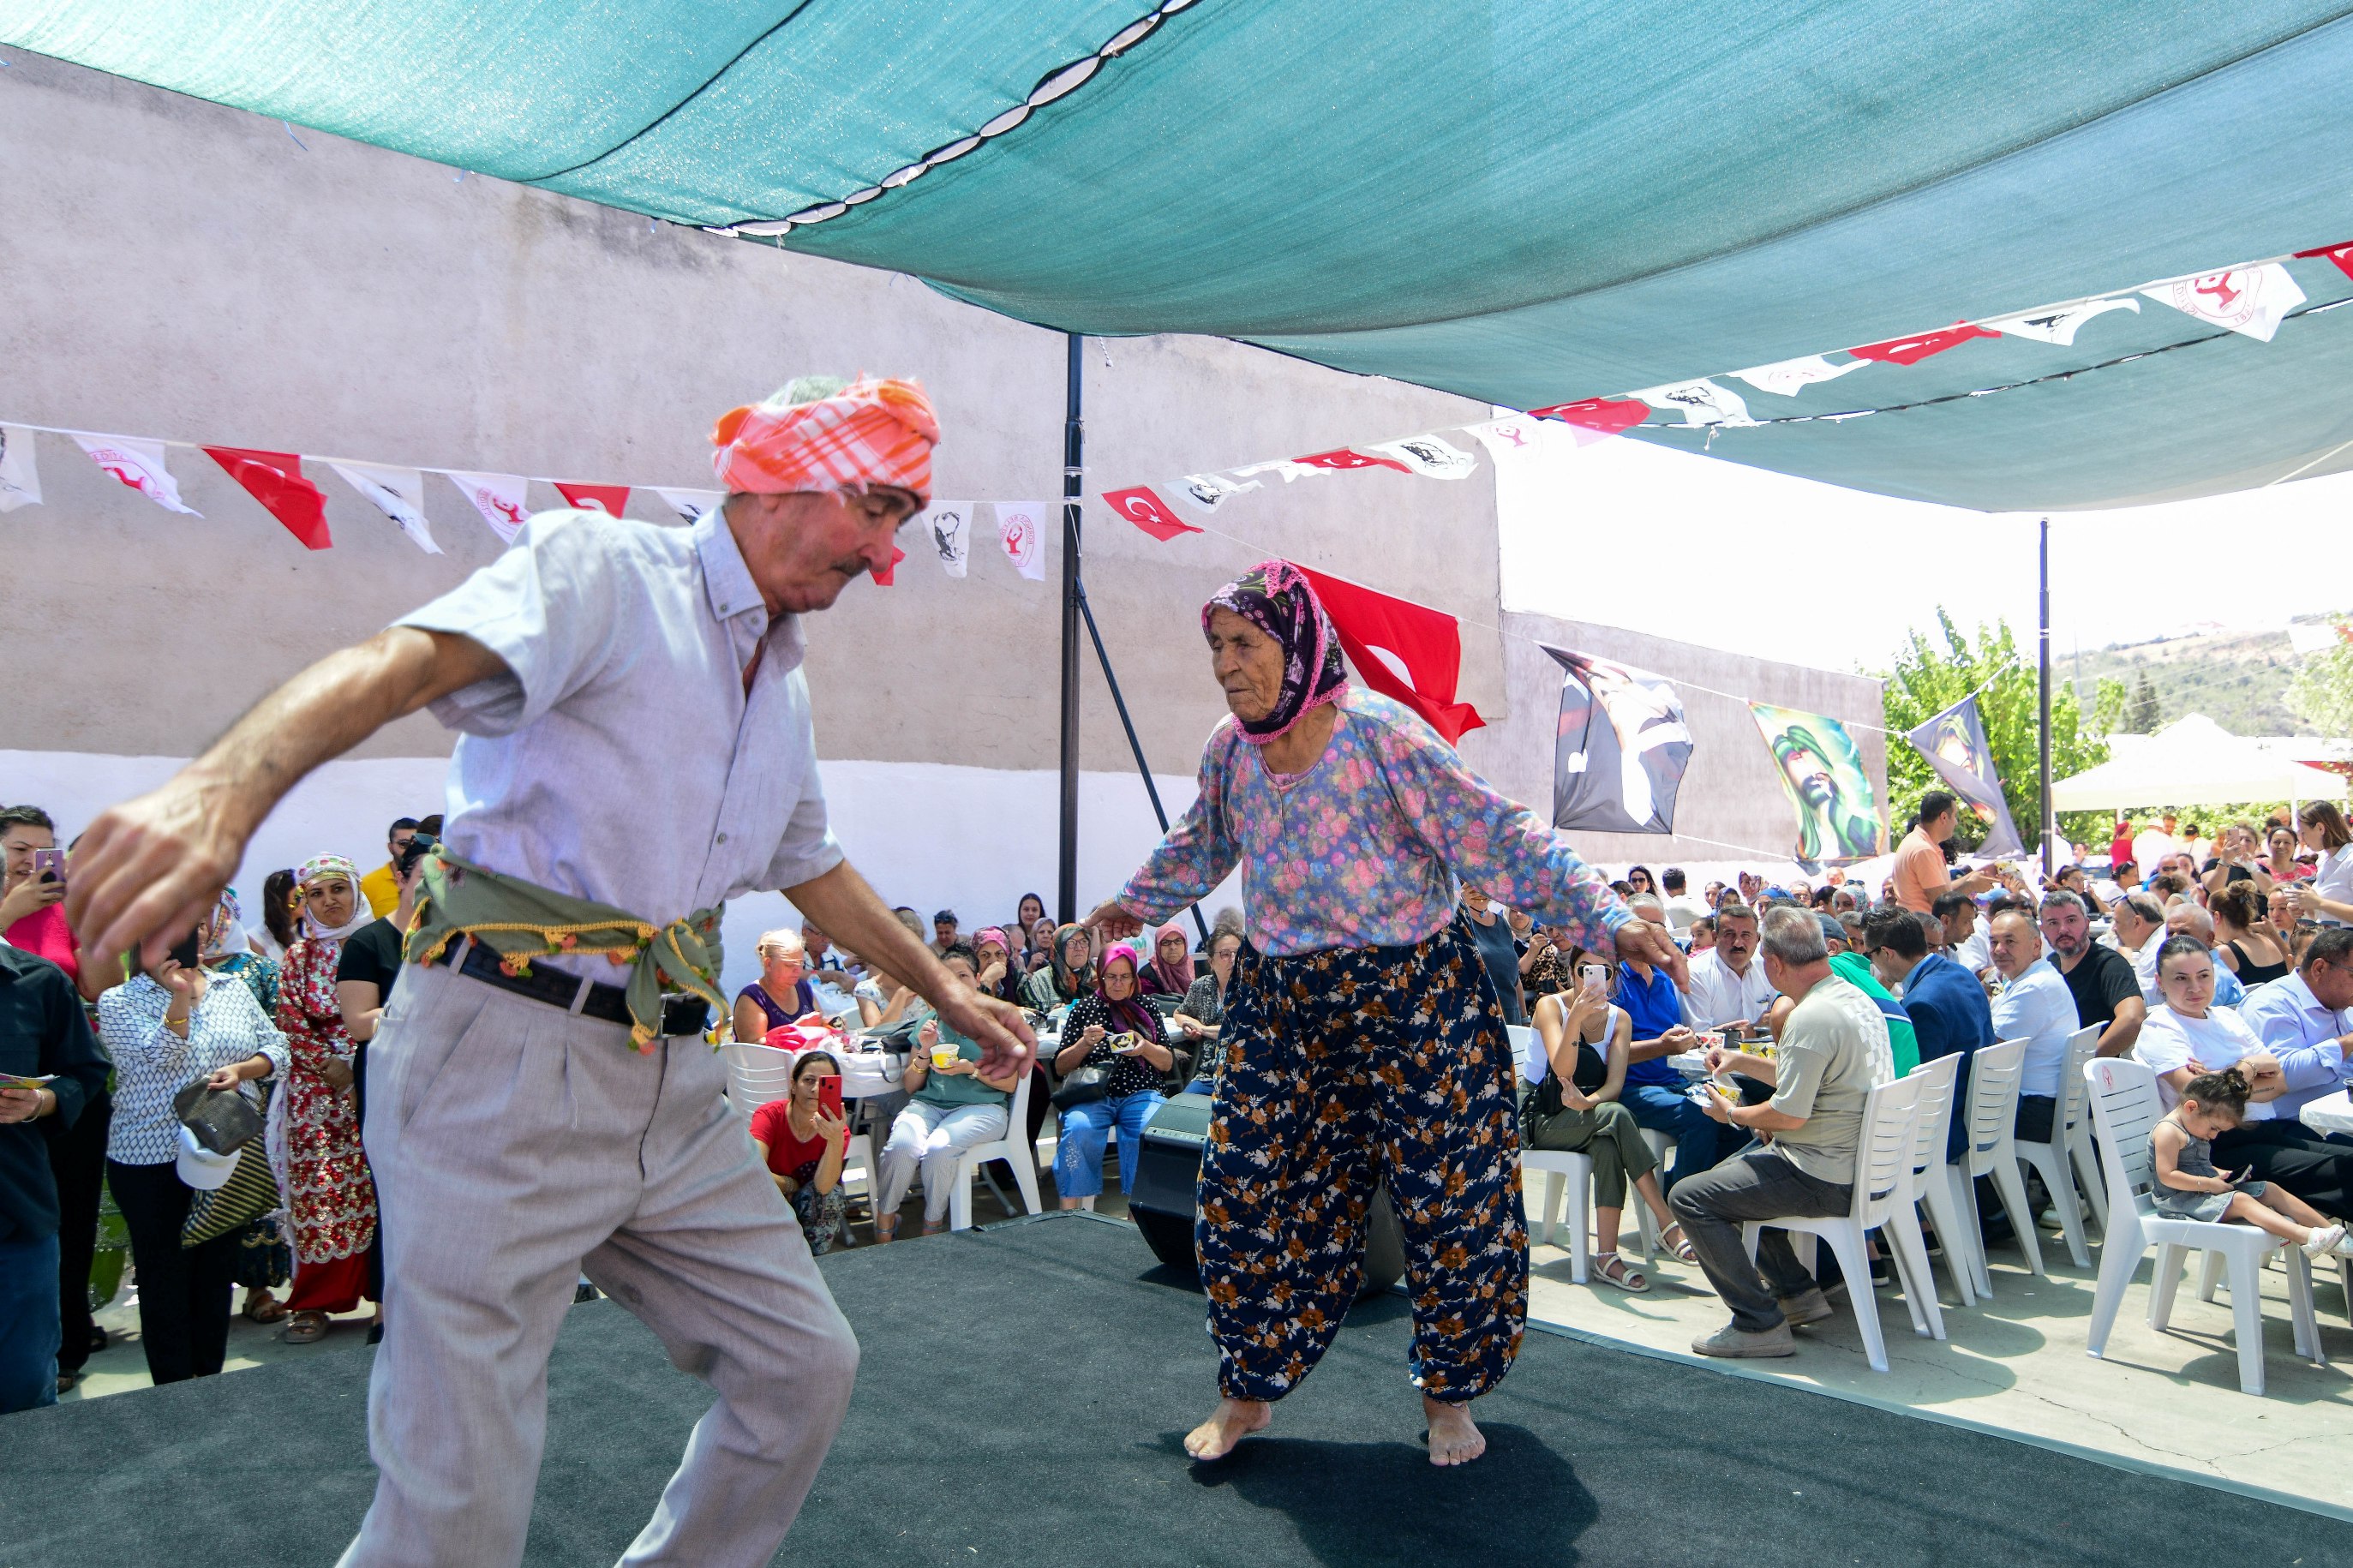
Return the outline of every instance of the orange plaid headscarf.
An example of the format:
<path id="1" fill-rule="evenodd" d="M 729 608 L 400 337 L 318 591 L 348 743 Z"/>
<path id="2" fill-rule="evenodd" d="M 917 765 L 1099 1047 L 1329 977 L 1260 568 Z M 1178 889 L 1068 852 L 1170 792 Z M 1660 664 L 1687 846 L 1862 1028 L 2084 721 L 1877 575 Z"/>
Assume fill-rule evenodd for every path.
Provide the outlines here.
<path id="1" fill-rule="evenodd" d="M 712 433 L 715 474 L 732 493 L 853 492 L 872 485 L 887 485 L 913 491 L 920 507 L 930 500 L 932 449 L 940 434 L 933 407 L 922 387 L 912 380 L 861 377 L 846 384 L 831 378 L 806 378 L 761 404 L 732 409 L 719 419 Z"/>

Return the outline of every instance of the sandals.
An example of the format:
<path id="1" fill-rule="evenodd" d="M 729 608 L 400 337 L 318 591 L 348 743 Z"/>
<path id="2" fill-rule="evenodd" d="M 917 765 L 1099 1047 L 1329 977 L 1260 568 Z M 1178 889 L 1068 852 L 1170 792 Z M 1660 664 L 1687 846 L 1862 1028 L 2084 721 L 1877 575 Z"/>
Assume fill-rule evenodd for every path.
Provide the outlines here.
<path id="1" fill-rule="evenodd" d="M 1697 1263 L 1695 1249 L 1684 1235 L 1679 1223 L 1672 1223 L 1659 1233 L 1659 1244 L 1679 1261 L 1685 1263 Z M 1671 1233 L 1674 1238 L 1671 1243 L 1668 1239 Z"/>
<path id="2" fill-rule="evenodd" d="M 262 1324 L 269 1324 L 283 1321 L 290 1313 L 283 1301 L 272 1296 L 249 1292 L 240 1314 L 248 1321 Z"/>
<path id="3" fill-rule="evenodd" d="M 1651 1288 L 1648 1279 L 1637 1268 L 1630 1265 L 1616 1252 L 1598 1254 L 1593 1260 L 1590 1273 L 1601 1282 L 1629 1293 L 1647 1293 Z"/>
<path id="4" fill-rule="evenodd" d="M 283 1337 L 288 1344 L 308 1344 L 316 1342 L 324 1338 L 328 1331 L 329 1321 L 325 1314 L 311 1310 L 292 1312 Z"/>

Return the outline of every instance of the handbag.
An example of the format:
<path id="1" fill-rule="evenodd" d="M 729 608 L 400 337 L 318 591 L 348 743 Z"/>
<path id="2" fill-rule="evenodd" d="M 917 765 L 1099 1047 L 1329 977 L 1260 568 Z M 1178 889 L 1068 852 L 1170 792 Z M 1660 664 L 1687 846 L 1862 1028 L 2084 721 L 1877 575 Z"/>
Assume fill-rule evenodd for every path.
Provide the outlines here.
<path id="1" fill-rule="evenodd" d="M 1051 1102 L 1057 1110 L 1066 1110 L 1106 1099 L 1110 1069 L 1101 1066 L 1082 1065 L 1068 1075 L 1051 1095 Z"/>
<path id="2" fill-rule="evenodd" d="M 209 1091 L 204 1079 L 197 1079 L 181 1089 L 173 1099 L 174 1112 L 199 1143 L 215 1154 L 228 1155 L 261 1135 L 265 1125 L 260 1114 L 242 1094 L 235 1090 Z"/>

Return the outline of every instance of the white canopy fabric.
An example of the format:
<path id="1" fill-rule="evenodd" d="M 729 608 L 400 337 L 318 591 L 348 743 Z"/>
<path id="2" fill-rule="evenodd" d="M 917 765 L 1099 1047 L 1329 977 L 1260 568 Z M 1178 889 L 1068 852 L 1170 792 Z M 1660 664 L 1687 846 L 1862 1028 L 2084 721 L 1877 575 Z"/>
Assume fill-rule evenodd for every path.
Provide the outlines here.
<path id="1" fill-rule="evenodd" d="M 2346 777 L 2277 756 L 2253 740 L 2231 734 L 2209 718 L 2193 713 L 2148 738 L 2117 737 L 2110 761 L 2053 784 L 2054 806 L 2059 811 L 2114 810 L 2147 806 L 2189 807 L 2266 800 L 2346 799 Z"/>

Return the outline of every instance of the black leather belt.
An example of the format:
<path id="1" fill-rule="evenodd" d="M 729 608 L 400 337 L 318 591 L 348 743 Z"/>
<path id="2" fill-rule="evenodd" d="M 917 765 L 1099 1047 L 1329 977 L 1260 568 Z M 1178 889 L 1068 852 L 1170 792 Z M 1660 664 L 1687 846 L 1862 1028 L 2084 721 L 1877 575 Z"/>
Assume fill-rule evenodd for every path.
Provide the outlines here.
<path id="1" fill-rule="evenodd" d="M 626 1025 L 631 1023 L 625 987 L 582 979 L 552 967 L 534 967 L 527 973 L 510 973 L 501 967 L 501 957 L 488 946 L 469 940 L 450 944 L 434 963 L 454 966 L 465 976 L 579 1016 Z M 699 1035 L 708 1027 L 710 1006 L 702 997 L 691 995 L 664 997 L 660 1032 L 664 1037 Z"/>

